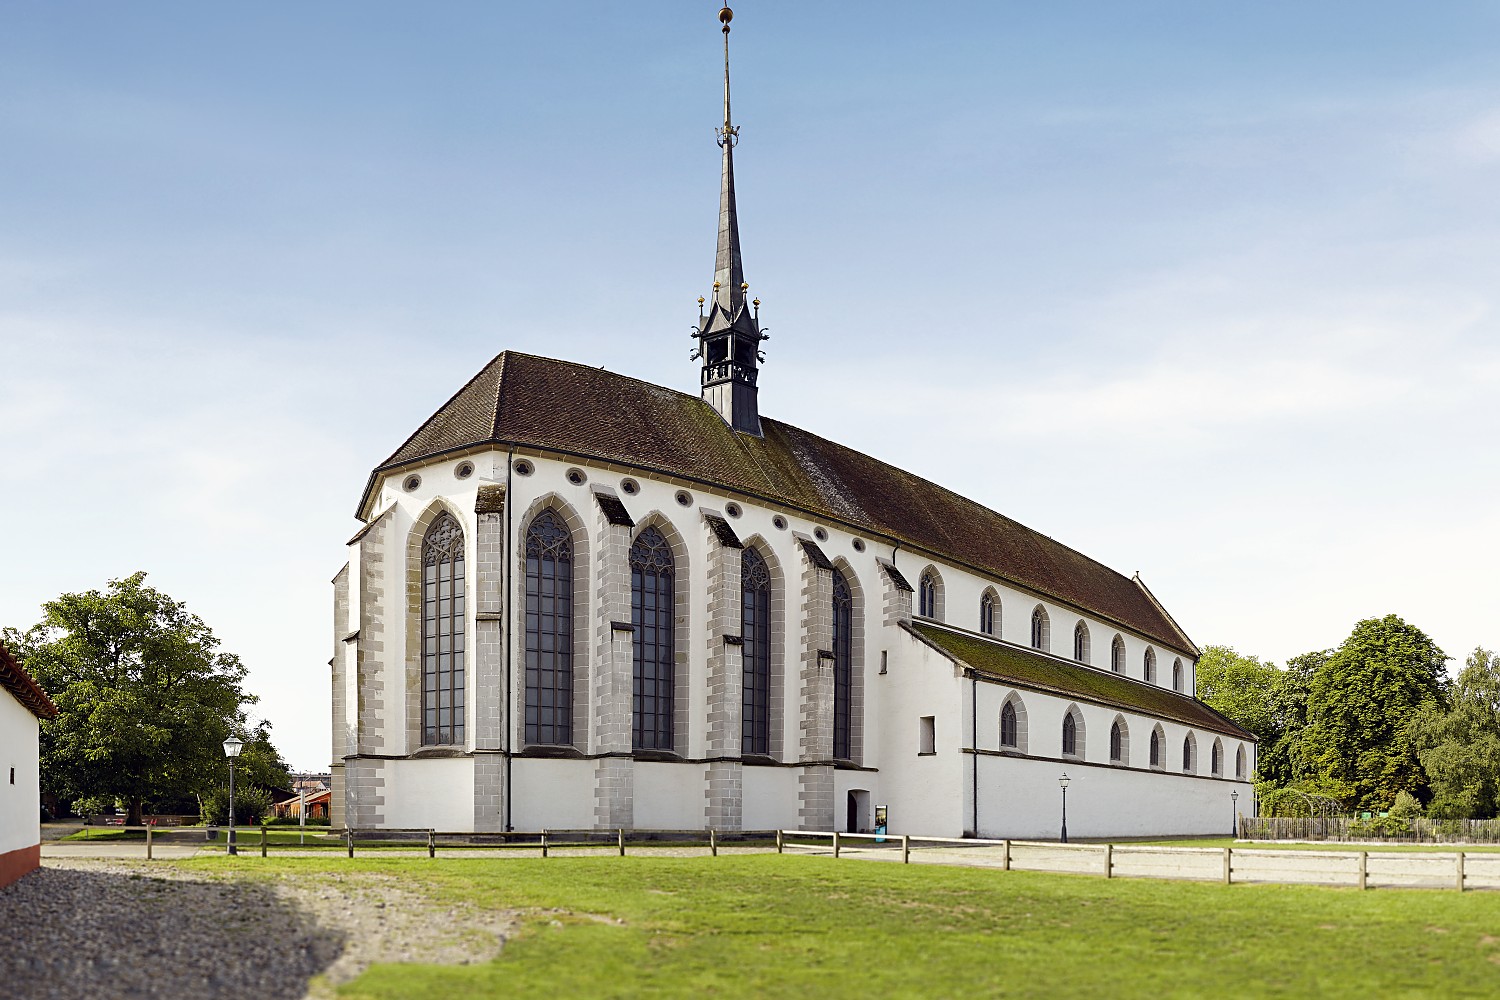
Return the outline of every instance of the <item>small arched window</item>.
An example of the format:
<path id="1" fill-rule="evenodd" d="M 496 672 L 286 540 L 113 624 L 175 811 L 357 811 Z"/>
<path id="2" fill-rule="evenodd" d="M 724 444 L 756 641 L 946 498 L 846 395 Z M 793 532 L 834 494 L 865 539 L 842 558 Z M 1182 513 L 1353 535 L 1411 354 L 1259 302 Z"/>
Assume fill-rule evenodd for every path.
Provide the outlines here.
<path id="1" fill-rule="evenodd" d="M 929 571 L 922 575 L 919 585 L 919 614 L 924 617 L 937 618 L 937 582 L 934 575 Z"/>
<path id="2" fill-rule="evenodd" d="M 1031 619 L 1031 644 L 1033 648 L 1045 651 L 1050 651 L 1050 622 L 1048 614 L 1043 606 L 1039 605 L 1034 609 Z"/>
<path id="3" fill-rule="evenodd" d="M 1016 693 L 1011 693 L 1002 706 L 1000 717 L 1000 727 L 1001 749 L 1023 753 L 1027 752 L 1027 714 L 1024 704 Z"/>
<path id="4" fill-rule="evenodd" d="M 1242 780 L 1246 777 L 1246 754 L 1244 745 L 1242 743 L 1238 748 L 1236 756 L 1236 769 L 1235 767 L 1236 778 Z"/>
<path id="5" fill-rule="evenodd" d="M 1162 769 L 1164 765 L 1163 761 L 1164 737 L 1161 727 L 1157 726 L 1152 731 L 1149 743 L 1149 764 L 1152 769 Z"/>
<path id="6" fill-rule="evenodd" d="M 1180 658 L 1175 658 L 1173 666 L 1173 676 L 1172 685 L 1174 691 L 1183 692 L 1183 665 Z"/>
<path id="7" fill-rule="evenodd" d="M 1062 756 L 1083 758 L 1085 754 L 1086 743 L 1084 722 L 1081 714 L 1076 706 L 1070 706 L 1064 716 L 1062 727 Z"/>
<path id="8" fill-rule="evenodd" d="M 1148 647 L 1144 653 L 1143 664 L 1143 676 L 1146 681 L 1153 683 L 1156 681 L 1156 655 L 1153 648 Z"/>
<path id="9" fill-rule="evenodd" d="M 987 592 L 981 597 L 979 621 L 981 634 L 996 635 L 996 618 L 997 602 L 992 592 Z"/>
<path id="10" fill-rule="evenodd" d="M 1117 764 L 1123 762 L 1124 744 L 1124 739 L 1121 722 L 1117 721 L 1111 726 L 1110 739 L 1110 761 Z"/>
<path id="11" fill-rule="evenodd" d="M 1214 777 L 1222 777 L 1222 758 L 1223 754 L 1222 741 L 1216 738 L 1211 748 L 1211 753 L 1210 772 Z"/>
<path id="12" fill-rule="evenodd" d="M 1091 659 L 1090 634 L 1087 624 L 1080 620 L 1075 627 L 1074 636 L 1074 660 L 1083 663 L 1089 663 Z"/>
<path id="13" fill-rule="evenodd" d="M 434 520 L 424 536 L 421 549 L 422 567 L 422 602 L 423 745 L 463 744 L 465 737 L 465 567 L 463 530 L 454 517 L 445 512 Z"/>
<path id="14" fill-rule="evenodd" d="M 1111 671 L 1120 674 L 1125 673 L 1126 666 L 1125 662 L 1126 652 L 1124 640 L 1120 635 L 1116 634 L 1111 645 Z"/>
<path id="15" fill-rule="evenodd" d="M 1182 770 L 1186 773 L 1196 773 L 1196 742 L 1193 734 L 1189 733 L 1184 739 L 1182 750 Z"/>
<path id="16" fill-rule="evenodd" d="M 572 743 L 573 683 L 573 549 L 571 533 L 558 513 L 548 508 L 533 519 L 526 533 L 526 632 L 525 643 L 526 716 L 525 725 L 527 743 L 567 746 Z"/>

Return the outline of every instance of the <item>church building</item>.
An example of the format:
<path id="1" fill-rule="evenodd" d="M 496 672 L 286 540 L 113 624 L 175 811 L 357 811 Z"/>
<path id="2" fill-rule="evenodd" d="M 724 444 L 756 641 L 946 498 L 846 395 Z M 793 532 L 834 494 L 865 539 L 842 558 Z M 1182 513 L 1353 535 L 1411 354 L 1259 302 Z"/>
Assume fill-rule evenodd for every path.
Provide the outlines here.
<path id="1" fill-rule="evenodd" d="M 924 478 L 758 412 L 763 340 L 758 300 L 748 300 L 737 217 L 728 62 L 731 12 L 724 8 L 725 88 L 718 246 L 714 280 L 696 323 L 701 390 L 695 395 L 576 363 L 507 351 L 494 358 L 371 474 L 357 509 L 362 526 L 334 583 L 332 822 L 337 829 L 428 828 L 452 832 L 567 830 L 870 830 L 883 820 L 892 835 L 1057 837 L 1064 781 L 1069 833 L 1084 837 L 1228 833 L 1238 812 L 1252 811 L 1255 737 L 1194 697 L 1197 647 L 1143 583 Z"/>

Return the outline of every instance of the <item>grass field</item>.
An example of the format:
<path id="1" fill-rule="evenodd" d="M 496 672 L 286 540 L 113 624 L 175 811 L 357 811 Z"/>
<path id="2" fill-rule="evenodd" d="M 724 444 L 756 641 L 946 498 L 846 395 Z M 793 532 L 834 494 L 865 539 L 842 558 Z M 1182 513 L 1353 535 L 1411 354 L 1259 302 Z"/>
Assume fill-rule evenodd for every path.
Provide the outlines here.
<path id="1" fill-rule="evenodd" d="M 928 997 L 1212 996 L 1439 997 L 1500 995 L 1500 893 L 1347 890 L 1282 886 L 1231 886 L 845 862 L 798 856 L 744 855 L 714 858 L 578 858 L 482 860 L 370 859 L 194 860 L 187 867 L 292 873 L 306 879 L 321 871 L 360 871 L 397 876 L 405 887 L 444 902 L 530 910 L 535 916 L 494 962 L 475 966 L 377 965 L 339 993 L 350 1000 L 412 1000 L 416 998 L 601 996 Z"/>

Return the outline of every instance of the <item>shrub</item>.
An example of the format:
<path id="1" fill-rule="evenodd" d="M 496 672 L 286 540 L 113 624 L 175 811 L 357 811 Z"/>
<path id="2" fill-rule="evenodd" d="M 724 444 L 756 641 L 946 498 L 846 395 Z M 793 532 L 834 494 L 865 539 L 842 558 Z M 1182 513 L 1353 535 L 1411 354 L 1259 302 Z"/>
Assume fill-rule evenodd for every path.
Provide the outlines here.
<path id="1" fill-rule="evenodd" d="M 237 825 L 254 824 L 271 813 L 271 795 L 269 791 L 252 787 L 237 789 L 235 796 L 235 821 Z M 227 787 L 218 787 L 201 797 L 201 813 L 203 821 L 208 824 L 221 825 L 227 822 L 229 793 Z"/>

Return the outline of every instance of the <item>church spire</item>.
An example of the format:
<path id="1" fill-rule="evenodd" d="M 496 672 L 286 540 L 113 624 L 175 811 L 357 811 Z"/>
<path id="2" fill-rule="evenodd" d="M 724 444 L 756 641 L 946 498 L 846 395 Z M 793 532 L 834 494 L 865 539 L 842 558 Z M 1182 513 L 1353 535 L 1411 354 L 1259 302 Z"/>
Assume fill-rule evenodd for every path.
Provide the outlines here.
<path id="1" fill-rule="evenodd" d="M 702 359 L 702 395 L 736 431 L 761 435 L 758 411 L 758 366 L 761 359 L 759 346 L 766 337 L 758 322 L 759 299 L 746 305 L 748 287 L 744 279 L 737 214 L 733 153 L 739 138 L 739 128 L 733 124 L 730 99 L 729 36 L 733 12 L 727 5 L 718 14 L 724 36 L 724 124 L 715 130 L 723 154 L 718 238 L 713 296 L 706 315 L 701 314 L 704 299 L 700 299 L 700 317 L 692 335 L 701 342 L 693 357 Z"/>

